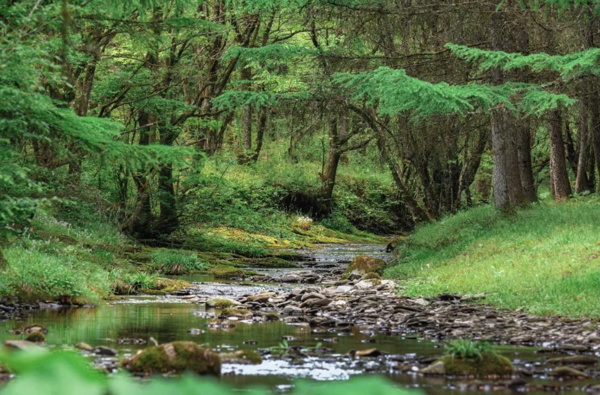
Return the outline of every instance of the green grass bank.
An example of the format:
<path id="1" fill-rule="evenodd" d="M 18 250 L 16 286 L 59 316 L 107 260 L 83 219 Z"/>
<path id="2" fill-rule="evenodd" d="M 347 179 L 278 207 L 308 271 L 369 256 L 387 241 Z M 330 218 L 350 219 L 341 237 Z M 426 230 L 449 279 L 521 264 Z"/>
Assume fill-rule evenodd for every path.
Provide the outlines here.
<path id="1" fill-rule="evenodd" d="M 496 215 L 492 207 L 482 206 L 421 226 L 398 248 L 399 252 L 393 266 L 386 270 L 386 277 L 400 280 L 400 284 L 407 295 L 431 296 L 447 292 L 464 294 L 487 293 L 487 303 L 512 309 L 522 308 L 537 315 L 557 314 L 574 317 L 600 317 L 600 199 L 596 196 L 577 198 L 562 204 L 543 202 L 522 210 L 512 219 Z"/>

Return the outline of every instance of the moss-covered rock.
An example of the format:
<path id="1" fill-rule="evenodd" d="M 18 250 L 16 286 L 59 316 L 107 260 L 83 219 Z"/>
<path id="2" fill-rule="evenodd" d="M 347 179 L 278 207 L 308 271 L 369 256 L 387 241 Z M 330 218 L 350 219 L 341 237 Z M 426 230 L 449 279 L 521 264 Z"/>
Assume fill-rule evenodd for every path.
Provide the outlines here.
<path id="1" fill-rule="evenodd" d="M 351 273 L 355 272 L 361 275 L 365 275 L 371 273 L 375 273 L 381 276 L 385 267 L 385 262 L 381 259 L 365 256 L 357 256 L 351 263 L 347 268 L 344 273 L 343 277 L 348 277 Z"/>
<path id="2" fill-rule="evenodd" d="M 379 280 L 379 283 L 382 278 L 381 275 L 375 272 L 370 272 L 363 276 L 363 279 L 366 280 Z"/>
<path id="3" fill-rule="evenodd" d="M 218 354 L 203 348 L 192 342 L 187 342 L 179 341 L 165 344 L 145 349 L 123 362 L 123 366 L 131 372 L 148 374 L 155 373 L 180 373 L 186 371 L 192 371 L 200 375 L 207 375 L 220 376 L 221 366 L 221 360 Z"/>
<path id="4" fill-rule="evenodd" d="M 493 376 L 505 376 L 510 375 L 513 371 L 513 367 L 511 361 L 507 358 L 492 352 L 489 352 L 482 355 L 481 358 L 465 359 L 456 358 L 451 355 L 444 356 L 432 364 L 432 366 L 437 366 L 439 371 L 440 365 L 438 364 L 443 363 L 443 367 L 446 375 L 457 376 L 474 376 L 478 377 Z M 427 374 L 426 369 L 422 372 Z"/>
<path id="5" fill-rule="evenodd" d="M 30 342 L 37 343 L 44 343 L 46 338 L 45 337 L 44 333 L 43 333 L 40 331 L 36 331 L 32 332 L 27 336 L 25 340 Z"/>
<path id="6" fill-rule="evenodd" d="M 224 309 L 229 308 L 233 306 L 239 305 L 240 303 L 232 299 L 226 298 L 210 298 L 206 303 L 208 307 L 210 307 L 218 309 Z"/>
<path id="7" fill-rule="evenodd" d="M 243 270 L 227 266 L 221 265 L 215 267 L 211 270 L 211 274 L 212 274 L 217 278 L 222 278 L 226 279 L 240 277 L 244 276 Z"/>

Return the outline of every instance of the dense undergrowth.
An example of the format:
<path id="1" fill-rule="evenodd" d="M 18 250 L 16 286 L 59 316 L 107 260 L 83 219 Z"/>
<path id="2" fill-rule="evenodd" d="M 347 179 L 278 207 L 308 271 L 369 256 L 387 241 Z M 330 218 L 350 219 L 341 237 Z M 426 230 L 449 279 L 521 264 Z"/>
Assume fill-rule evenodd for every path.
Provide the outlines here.
<path id="1" fill-rule="evenodd" d="M 597 302 L 600 297 L 600 214 L 597 208 L 600 199 L 596 196 L 575 198 L 568 202 L 560 204 L 543 202 L 519 211 L 517 215 L 509 218 L 498 216 L 490 206 L 483 206 L 468 210 L 427 225 L 420 226 L 404 245 L 399 247 L 400 252 L 395 265 L 386 271 L 386 276 L 400 280 L 406 294 L 431 296 L 446 292 L 466 294 L 486 293 L 488 303 L 512 309 L 523 308 L 535 314 L 558 314 L 570 316 L 600 316 Z"/>
<path id="2" fill-rule="evenodd" d="M 380 224 L 374 228 L 386 229 L 391 223 L 386 212 L 390 207 L 376 207 L 372 198 L 360 200 L 357 192 L 344 187 L 344 183 L 353 185 L 364 184 L 371 194 L 384 196 L 393 190 L 390 181 L 380 174 L 352 176 L 348 173 L 340 177 L 339 204 L 331 216 L 320 221 L 312 218 L 310 210 L 304 212 L 301 203 L 289 199 L 301 193 L 312 194 L 309 185 L 316 183 L 317 168 L 303 166 L 274 168 L 261 165 L 244 166 L 229 162 L 222 165 L 223 158 L 216 158 L 207 163 L 195 188 L 187 195 L 180 229 L 167 238 L 151 244 L 143 244 L 119 231 L 119 220 L 107 202 L 111 201 L 110 193 L 92 187 L 94 180 L 83 177 L 80 184 L 51 184 L 58 199 L 46 207 L 45 213 L 36 215 L 31 224 L 20 228 L 3 249 L 7 264 L 0 278 L 0 298 L 19 297 L 23 300 L 59 301 L 65 303 L 93 303 L 110 296 L 143 293 L 162 293 L 185 286 L 184 282 L 167 279 L 163 276 L 218 271 L 225 266 L 240 268 L 263 267 L 286 267 L 296 256 L 287 249 L 311 247 L 318 243 L 340 243 L 366 241 L 384 242 L 382 238 L 358 229 L 353 223 L 363 210 L 371 213 L 371 222 Z M 344 208 L 344 202 L 359 200 L 353 209 Z"/>

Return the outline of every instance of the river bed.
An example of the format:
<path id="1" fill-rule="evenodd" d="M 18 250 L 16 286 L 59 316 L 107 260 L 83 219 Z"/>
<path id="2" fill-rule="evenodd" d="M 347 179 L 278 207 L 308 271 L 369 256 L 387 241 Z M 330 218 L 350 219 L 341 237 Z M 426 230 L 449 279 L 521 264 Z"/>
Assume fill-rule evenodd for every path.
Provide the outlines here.
<path id="1" fill-rule="evenodd" d="M 304 325 L 291 325 L 281 321 L 258 323 L 237 322 L 234 328 L 226 329 L 209 328 L 214 310 L 207 310 L 205 304 L 191 303 L 181 296 L 152 297 L 141 295 L 90 308 L 48 308 L 26 314 L 19 320 L 0 322 L 0 342 L 24 338 L 17 332 L 32 324 L 41 324 L 49 330 L 45 340 L 49 347 L 68 348 L 81 341 L 93 346 L 106 346 L 116 349 L 122 358 L 146 347 L 154 339 L 159 343 L 183 340 L 193 341 L 221 352 L 243 349 L 261 350 L 279 346 L 285 339 L 289 346 L 312 348 L 319 345 L 330 350 L 321 357 L 293 360 L 268 357 L 259 365 L 224 364 L 222 380 L 240 389 L 253 385 L 266 385 L 276 390 L 286 389 L 295 379 L 308 379 L 317 381 L 344 380 L 354 376 L 373 374 L 385 376 L 399 385 L 418 388 L 432 395 L 457 393 L 466 394 L 494 390 L 493 381 L 468 381 L 457 379 L 423 377 L 410 367 L 413 362 L 433 360 L 443 353 L 443 344 L 432 341 L 423 340 L 414 335 L 397 333 L 392 336 L 352 328 L 349 332 L 333 328 L 326 331 L 313 329 Z M 304 263 L 304 267 L 290 271 L 313 270 L 317 267 L 343 266 L 356 255 L 384 256 L 383 246 L 348 245 L 344 246 L 328 246 L 316 251 L 302 251 L 315 259 Z M 292 287 L 288 284 L 254 284 L 218 283 L 208 276 L 187 276 L 184 280 L 197 282 L 193 286 L 208 296 L 237 296 L 255 294 L 261 290 L 278 290 Z M 499 346 L 501 353 L 514 361 L 517 367 L 541 366 L 548 354 L 536 354 L 536 348 Z M 582 393 L 583 387 L 599 383 L 592 380 L 566 382 L 533 376 L 529 381 L 546 387 L 553 392 L 570 393 Z M 348 356 L 348 352 L 375 348 L 386 354 L 382 357 L 370 360 L 356 359 Z"/>

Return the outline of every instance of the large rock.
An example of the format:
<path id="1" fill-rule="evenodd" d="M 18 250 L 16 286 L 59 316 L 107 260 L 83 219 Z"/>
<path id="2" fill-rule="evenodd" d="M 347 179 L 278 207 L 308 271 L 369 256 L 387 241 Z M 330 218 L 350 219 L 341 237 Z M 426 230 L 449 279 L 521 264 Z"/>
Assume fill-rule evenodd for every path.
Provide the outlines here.
<path id="1" fill-rule="evenodd" d="M 212 298 L 208 300 L 207 299 L 206 305 L 211 308 L 223 309 L 231 307 L 240 305 L 241 303 L 233 299 L 224 297 L 222 298 Z"/>
<path id="2" fill-rule="evenodd" d="M 431 365 L 425 368 L 420 370 L 420 374 L 421 373 L 425 375 L 444 375 L 446 374 L 446 370 L 444 362 L 440 361 L 436 361 L 438 362 L 435 362 Z"/>
<path id="3" fill-rule="evenodd" d="M 444 356 L 433 364 L 440 362 L 444 364 L 446 374 L 454 376 L 475 376 L 479 377 L 490 376 L 504 376 L 511 375 L 513 371 L 513 367 L 511 361 L 507 358 L 491 352 L 483 354 L 481 358 L 477 359 L 462 359 L 456 358 L 450 355 Z"/>
<path id="4" fill-rule="evenodd" d="M 4 345 L 7 349 L 23 351 L 38 350 L 42 349 L 41 347 L 34 343 L 26 340 L 9 340 L 5 341 Z"/>
<path id="5" fill-rule="evenodd" d="M 385 266 L 385 262 L 384 260 L 366 256 L 357 256 L 351 263 L 347 268 L 344 273 L 344 277 L 348 277 L 353 273 L 359 274 L 363 276 L 369 273 L 376 273 L 382 276 Z"/>
<path id="6" fill-rule="evenodd" d="M 553 377 L 562 378 L 585 378 L 589 377 L 587 374 L 579 370 L 573 368 L 562 366 L 554 369 L 549 375 Z"/>
<path id="7" fill-rule="evenodd" d="M 207 375 L 220 376 L 221 366 L 221 360 L 218 354 L 203 348 L 192 342 L 186 342 L 182 341 L 169 343 L 141 350 L 137 354 L 123 362 L 125 368 L 134 373 L 180 373 L 186 371 L 191 371 L 201 375 Z"/>

